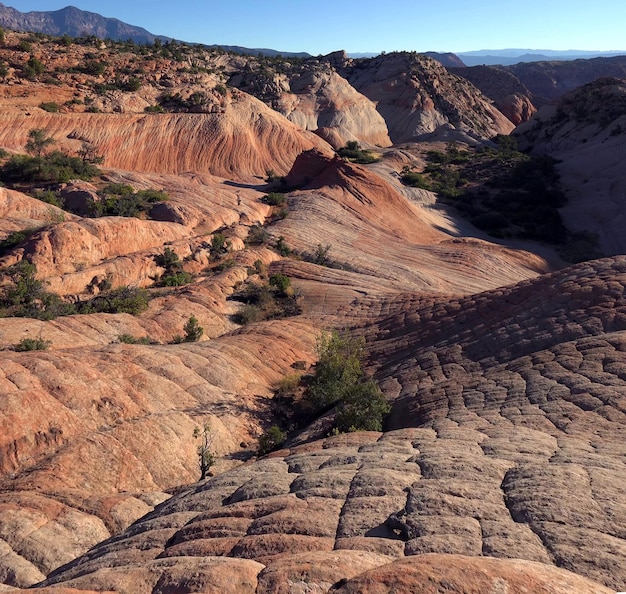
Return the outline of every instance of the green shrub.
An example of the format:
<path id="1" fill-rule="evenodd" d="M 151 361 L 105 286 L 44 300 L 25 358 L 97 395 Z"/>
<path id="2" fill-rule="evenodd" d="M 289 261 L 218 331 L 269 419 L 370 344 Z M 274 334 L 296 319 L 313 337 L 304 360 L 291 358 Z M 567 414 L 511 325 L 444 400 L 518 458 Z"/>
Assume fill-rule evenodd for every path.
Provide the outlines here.
<path id="1" fill-rule="evenodd" d="M 338 412 L 335 418 L 335 427 L 341 432 L 349 432 L 361 430 L 370 431 L 382 431 L 382 419 L 390 412 L 390 406 L 376 383 L 371 380 L 362 380 L 346 389 Z"/>
<path id="2" fill-rule="evenodd" d="M 341 336 L 337 331 L 319 336 L 317 347 L 318 359 L 315 370 L 315 375 L 307 394 L 307 400 L 317 412 L 328 409 L 344 398 L 346 390 L 357 383 L 363 374 L 361 364 L 361 359 L 365 343 L 364 339 L 354 339 L 347 336 Z"/>
<path id="3" fill-rule="evenodd" d="M 27 260 L 22 260 L 8 268 L 5 273 L 13 283 L 5 288 L 2 301 L 5 306 L 12 306 L 29 305 L 42 298 L 45 292 L 43 282 L 35 279 L 36 270 L 36 266 Z"/>
<path id="4" fill-rule="evenodd" d="M 194 342 L 199 341 L 203 334 L 203 328 L 199 324 L 197 320 L 194 315 L 191 315 L 186 323 L 183 328 L 185 333 L 184 342 Z"/>
<path id="5" fill-rule="evenodd" d="M 135 77 L 130 77 L 126 82 L 121 84 L 123 90 L 129 92 L 135 92 L 140 89 L 142 85 L 142 81 Z"/>
<path id="6" fill-rule="evenodd" d="M 8 235 L 4 240 L 0 241 L 0 255 L 11 249 L 27 239 L 37 231 L 34 229 L 25 229 L 23 230 L 15 231 Z"/>
<path id="7" fill-rule="evenodd" d="M 280 236 L 276 242 L 275 248 L 281 256 L 285 257 L 290 255 L 293 251 L 286 245 L 284 236 Z"/>
<path id="8" fill-rule="evenodd" d="M 35 182 L 66 183 L 73 179 L 90 180 L 100 174 L 100 170 L 92 164 L 84 161 L 80 158 L 67 155 L 58 150 L 48 154 L 40 156 L 15 155 L 5 162 L 0 169 L 0 179 L 5 182 L 12 183 Z"/>
<path id="9" fill-rule="evenodd" d="M 251 304 L 243 304 L 237 312 L 232 317 L 233 321 L 238 324 L 243 325 L 263 320 L 263 312 L 259 306 Z"/>
<path id="10" fill-rule="evenodd" d="M 356 141 L 348 141 L 346 146 L 336 151 L 338 155 L 352 162 L 363 164 L 368 164 L 376 162 L 381 159 L 375 155 L 370 151 L 361 149 L 359 143 Z"/>
<path id="11" fill-rule="evenodd" d="M 283 444 L 286 439 L 286 434 L 276 425 L 272 425 L 265 433 L 260 436 L 258 445 L 257 456 L 263 456 L 279 448 Z"/>
<path id="12" fill-rule="evenodd" d="M 139 217 L 146 214 L 155 203 L 167 201 L 170 197 L 164 192 L 154 189 L 135 191 L 130 185 L 115 183 L 107 186 L 100 191 L 101 201 L 95 201 L 90 204 L 90 210 L 89 215 L 93 217 L 110 216 L 135 217 Z"/>
<path id="13" fill-rule="evenodd" d="M 191 273 L 184 271 L 177 272 L 166 274 L 162 276 L 159 282 L 161 286 L 175 287 L 176 286 L 185 286 L 193 281 L 193 276 Z"/>
<path id="14" fill-rule="evenodd" d="M 59 112 L 60 107 L 58 103 L 54 102 L 43 102 L 39 104 L 39 108 L 43 110 L 51 113 L 55 113 Z"/>
<path id="15" fill-rule="evenodd" d="M 282 378 L 276 386 L 276 395 L 283 396 L 293 392 L 297 389 L 300 383 L 302 377 L 302 373 L 290 373 Z"/>
<path id="16" fill-rule="evenodd" d="M 225 236 L 221 233 L 216 233 L 211 237 L 210 250 L 210 254 L 212 259 L 217 259 L 229 251 L 230 245 L 227 241 Z"/>
<path id="17" fill-rule="evenodd" d="M 137 315 L 148 309 L 149 295 L 148 290 L 127 286 L 123 286 L 99 295 L 87 302 L 81 303 L 78 309 L 78 313 L 127 313 L 133 315 Z"/>
<path id="18" fill-rule="evenodd" d="M 96 76 L 102 75 L 106 69 L 107 63 L 96 60 L 87 60 L 83 66 L 78 69 L 85 74 Z"/>
<path id="19" fill-rule="evenodd" d="M 55 206 L 59 208 L 63 208 L 63 200 L 59 193 L 52 190 L 35 190 L 32 194 L 33 197 L 46 203 Z"/>
<path id="20" fill-rule="evenodd" d="M 222 261 L 218 264 L 214 266 L 213 271 L 216 272 L 222 272 L 229 269 L 234 267 L 236 265 L 236 261 L 232 258 L 229 258 Z"/>
<path id="21" fill-rule="evenodd" d="M 281 206 L 285 204 L 286 198 L 284 194 L 276 192 L 272 192 L 263 197 L 263 201 L 267 204 L 271 206 Z"/>
<path id="22" fill-rule="evenodd" d="M 202 430 L 198 427 L 194 427 L 193 438 L 202 440 L 197 448 L 198 463 L 200 472 L 201 473 L 200 480 L 204 480 L 210 473 L 210 470 L 216 461 L 216 457 L 211 448 L 213 440 L 213 436 L 209 424 L 205 423 L 203 426 Z"/>
<path id="23" fill-rule="evenodd" d="M 49 348 L 51 341 L 41 339 L 41 338 L 34 339 L 30 338 L 23 338 L 18 344 L 14 345 L 14 350 L 20 352 L 32 351 L 39 350 L 45 350 Z"/>
<path id="24" fill-rule="evenodd" d="M 381 430 L 383 418 L 390 411 L 390 407 L 376 383 L 365 375 L 360 364 L 364 346 L 364 340 L 341 335 L 334 331 L 329 334 L 322 335 L 318 341 L 318 362 L 315 369 L 315 374 L 305 395 L 305 399 L 315 412 L 323 412 L 335 406 L 336 412 L 334 424 L 337 431 Z"/>
<path id="25" fill-rule="evenodd" d="M 23 68 L 23 76 L 29 80 L 35 80 L 39 76 L 45 72 L 45 66 L 40 60 L 33 56 L 31 56 Z"/>
<path id="26" fill-rule="evenodd" d="M 155 343 L 147 336 L 141 337 L 135 337 L 129 334 L 121 334 L 117 336 L 120 343 L 131 344 L 150 345 Z"/>
<path id="27" fill-rule="evenodd" d="M 28 136 L 28 140 L 25 146 L 26 151 L 33 156 L 41 157 L 47 147 L 57 142 L 52 137 L 47 135 L 45 129 L 41 128 L 30 129 Z"/>
<path id="28" fill-rule="evenodd" d="M 286 296 L 291 288 L 291 279 L 286 275 L 282 273 L 272 274 L 269 278 L 269 284 L 277 289 L 279 296 Z"/>
<path id="29" fill-rule="evenodd" d="M 408 170 L 403 170 L 401 177 L 402 183 L 407 186 L 420 188 L 425 189 L 430 189 L 430 185 L 426 179 L 423 175 L 414 171 Z"/>

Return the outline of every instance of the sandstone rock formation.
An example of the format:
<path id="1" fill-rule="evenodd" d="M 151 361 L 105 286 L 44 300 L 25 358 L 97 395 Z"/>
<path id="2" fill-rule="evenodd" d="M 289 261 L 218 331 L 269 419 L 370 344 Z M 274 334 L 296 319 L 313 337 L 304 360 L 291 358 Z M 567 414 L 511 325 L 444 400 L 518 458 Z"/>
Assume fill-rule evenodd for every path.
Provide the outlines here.
<path id="1" fill-rule="evenodd" d="M 350 140 L 357 140 L 371 145 L 390 146 L 390 142 L 385 121 L 371 101 L 359 93 L 343 78 L 325 63 L 310 60 L 286 74 L 276 73 L 271 77 L 257 70 L 243 71 L 237 69 L 229 82 L 235 86 L 260 98 L 301 128 L 314 131 L 327 140 L 336 148 L 343 146 Z M 248 63 L 254 66 L 255 61 L 249 58 Z"/>
<path id="2" fill-rule="evenodd" d="M 344 75 L 356 89 L 377 104 L 377 108 L 387 123 L 390 138 L 395 144 L 412 141 L 436 130 L 438 126 L 449 123 L 461 131 L 468 132 L 478 138 L 490 138 L 499 133 L 508 134 L 514 127 L 509 120 L 492 105 L 491 101 L 465 80 L 451 74 L 439 63 L 425 56 L 406 53 L 396 53 L 377 57 L 370 60 L 358 61 L 346 66 Z"/>
<path id="3" fill-rule="evenodd" d="M 468 80 L 479 89 L 486 96 L 493 100 L 497 108 L 516 126 L 528 120 L 537 109 L 532 102 L 533 95 L 515 75 L 503 68 L 495 66 L 477 66 L 469 68 L 449 68 L 450 72 Z"/>
<path id="4" fill-rule="evenodd" d="M 553 103 L 561 98 L 564 94 L 599 78 L 607 77 L 626 78 L 626 59 L 623 55 L 605 58 L 581 59 L 570 61 L 560 61 L 521 63 L 506 67 L 508 71 L 512 73 L 531 91 L 533 104 L 539 107 L 547 103 Z"/>
<path id="5" fill-rule="evenodd" d="M 19 150 L 25 145 L 29 131 L 35 128 L 44 128 L 63 145 L 78 149 L 82 141 L 91 142 L 105 158 L 104 164 L 109 167 L 144 172 L 175 173 L 195 172 L 208 173 L 223 177 L 236 176 L 246 178 L 265 175 L 269 168 L 285 174 L 300 151 L 315 147 L 328 150 L 328 145 L 313 134 L 304 132 L 254 98 L 240 93 L 223 114 L 118 115 L 114 118 L 100 114 L 62 115 L 40 113 L 32 116 L 0 116 L 2 127 L 0 142 L 8 148 Z"/>

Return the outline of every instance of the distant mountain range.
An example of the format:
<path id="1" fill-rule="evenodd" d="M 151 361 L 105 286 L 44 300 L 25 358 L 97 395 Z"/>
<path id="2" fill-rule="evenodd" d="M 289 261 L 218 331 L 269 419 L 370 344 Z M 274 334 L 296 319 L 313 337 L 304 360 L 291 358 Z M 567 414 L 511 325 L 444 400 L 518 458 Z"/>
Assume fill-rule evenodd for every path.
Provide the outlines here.
<path id="1" fill-rule="evenodd" d="M 0 26 L 11 30 L 34 32 L 60 36 L 66 34 L 73 37 L 95 36 L 102 39 L 110 39 L 118 41 L 125 41 L 129 39 L 138 44 L 152 44 L 157 39 L 164 41 L 172 40 L 171 37 L 156 35 L 143 28 L 128 24 L 113 18 L 109 18 L 71 6 L 55 11 L 36 11 L 23 13 L 16 9 L 0 3 Z M 242 54 L 274 56 L 279 54 L 284 56 L 309 57 L 311 54 L 303 53 L 280 52 L 276 50 L 263 48 L 248 48 L 237 46 L 219 46 L 227 51 L 231 51 Z M 207 47 L 218 47 L 215 45 Z"/>
<path id="2" fill-rule="evenodd" d="M 600 57 L 611 57 L 621 55 L 626 55 L 626 50 L 605 52 L 600 51 L 580 50 L 564 50 L 508 49 L 500 50 L 479 50 L 464 52 L 457 52 L 456 54 L 463 62 L 466 66 L 487 65 L 510 65 L 522 62 L 555 61 L 567 61 L 579 59 L 590 59 Z"/>
<path id="3" fill-rule="evenodd" d="M 119 41 L 131 40 L 138 44 L 152 44 L 157 38 L 164 42 L 173 38 L 154 34 L 141 27 L 128 24 L 114 18 L 109 18 L 71 6 L 55 11 L 34 11 L 25 13 L 0 3 L 0 26 L 13 30 L 43 33 L 51 35 L 68 35 L 74 37 L 94 36 Z M 501 50 L 482 50 L 454 53 L 426 52 L 426 54 L 441 62 L 445 67 L 456 67 L 482 65 L 510 65 L 522 62 L 556 61 L 625 55 L 626 51 L 598 52 L 575 50 L 562 51 L 523 49 L 505 49 Z M 248 55 L 257 55 L 295 57 L 305 58 L 312 56 L 305 52 L 286 52 L 265 48 L 248 48 L 240 46 L 220 46 L 225 50 Z M 349 55 L 354 58 L 372 57 L 379 53 L 354 53 Z M 215 44 L 206 47 L 219 47 Z"/>
<path id="4" fill-rule="evenodd" d="M 55 11 L 23 13 L 13 8 L 0 3 L 0 26 L 13 30 L 43 33 L 51 35 L 62 35 L 66 34 L 73 37 L 94 36 L 104 39 L 123 40 L 130 39 L 139 44 L 151 44 L 157 39 L 166 40 L 170 38 L 155 35 L 140 27 L 133 26 L 113 18 L 106 18 L 96 13 L 81 10 L 71 6 Z"/>

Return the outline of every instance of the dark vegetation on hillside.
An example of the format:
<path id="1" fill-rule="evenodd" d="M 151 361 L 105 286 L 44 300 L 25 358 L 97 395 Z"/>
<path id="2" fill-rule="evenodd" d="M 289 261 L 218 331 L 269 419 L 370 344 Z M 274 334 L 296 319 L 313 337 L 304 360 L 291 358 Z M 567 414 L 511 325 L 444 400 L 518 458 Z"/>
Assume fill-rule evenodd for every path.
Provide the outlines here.
<path id="1" fill-rule="evenodd" d="M 563 223 L 558 209 L 566 204 L 566 198 L 561 189 L 555 160 L 548 156 L 530 156 L 518 151 L 515 138 L 507 136 L 500 136 L 495 139 L 498 147 L 460 148 L 454 143 L 449 143 L 444 151 L 428 151 L 426 157 L 428 164 L 421 173 L 407 166 L 402 172 L 401 179 L 405 185 L 427 189 L 437 193 L 443 203 L 454 206 L 462 217 L 494 237 L 527 239 L 546 242 L 565 249 L 570 241 L 579 239 L 568 232 Z"/>

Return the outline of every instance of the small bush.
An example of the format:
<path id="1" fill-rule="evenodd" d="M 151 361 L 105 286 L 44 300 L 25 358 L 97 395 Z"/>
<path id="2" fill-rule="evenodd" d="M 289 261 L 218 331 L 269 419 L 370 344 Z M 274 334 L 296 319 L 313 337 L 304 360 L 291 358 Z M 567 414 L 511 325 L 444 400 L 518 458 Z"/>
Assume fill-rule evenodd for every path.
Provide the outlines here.
<path id="1" fill-rule="evenodd" d="M 127 313 L 133 315 L 137 315 L 148 309 L 149 295 L 148 290 L 127 286 L 123 286 L 109 292 L 98 295 L 89 301 L 80 304 L 79 309 L 79 313 Z"/>
<path id="2" fill-rule="evenodd" d="M 404 185 L 424 189 L 430 189 L 430 185 L 426 179 L 422 174 L 409 170 L 404 170 L 401 176 L 401 180 Z"/>
<path id="3" fill-rule="evenodd" d="M 368 164 L 376 162 L 381 159 L 370 151 L 361 149 L 359 143 L 355 141 L 349 141 L 344 148 L 340 148 L 337 152 L 338 155 L 352 162 L 363 164 Z"/>
<path id="4" fill-rule="evenodd" d="M 245 325 L 259 321 L 263 320 L 263 315 L 262 311 L 260 307 L 252 304 L 243 304 L 240 308 L 233 316 L 232 318 L 234 322 L 241 325 Z"/>
<path id="5" fill-rule="evenodd" d="M 0 167 L 0 180 L 11 183 L 36 182 L 66 183 L 73 179 L 90 180 L 100 174 L 100 170 L 92 164 L 84 161 L 77 157 L 72 157 L 59 151 L 55 151 L 47 155 L 39 156 L 15 155 Z"/>
<path id="6" fill-rule="evenodd" d="M 286 198 L 284 194 L 276 192 L 272 192 L 263 197 L 263 201 L 267 204 L 271 206 L 281 206 L 285 204 Z"/>
<path id="7" fill-rule="evenodd" d="M 14 350 L 20 352 L 33 351 L 40 350 L 44 350 L 48 349 L 51 344 L 51 341 L 41 339 L 41 338 L 34 339 L 30 338 L 23 338 L 18 344 L 14 345 Z"/>
<path id="8" fill-rule="evenodd" d="M 183 328 L 185 333 L 184 342 L 194 342 L 199 341 L 203 334 L 203 328 L 199 324 L 197 320 L 194 315 L 191 315 L 186 323 Z"/>
<path id="9" fill-rule="evenodd" d="M 376 383 L 364 374 L 361 365 L 364 343 L 364 339 L 354 339 L 348 336 L 342 336 L 335 331 L 320 337 L 318 344 L 319 359 L 315 369 L 315 374 L 305 395 L 305 399 L 315 412 L 323 412 L 336 405 L 335 429 L 341 432 L 363 430 L 381 431 L 383 418 L 390 411 L 390 407 Z"/>
<path id="10" fill-rule="evenodd" d="M 286 245 L 284 236 L 280 236 L 276 242 L 275 248 L 281 256 L 285 257 L 290 255 L 293 251 Z"/>
<path id="11" fill-rule="evenodd" d="M 119 334 L 118 337 L 118 342 L 126 344 L 131 344 L 150 345 L 155 343 L 147 336 L 141 337 L 135 337 L 129 334 Z"/>
<path id="12" fill-rule="evenodd" d="M 257 454 L 261 456 L 265 455 L 279 448 L 283 444 L 286 439 L 286 434 L 276 425 L 272 425 L 264 434 L 260 436 L 259 441 Z"/>
<path id="13" fill-rule="evenodd" d="M 26 229 L 22 230 L 13 232 L 0 242 L 0 255 L 11 249 L 27 239 L 37 231 L 34 229 Z"/>
<path id="14" fill-rule="evenodd" d="M 103 200 L 90 203 L 90 216 L 95 217 L 107 216 L 140 217 L 146 214 L 155 203 L 167 201 L 170 197 L 164 192 L 154 189 L 135 191 L 130 185 L 122 184 L 109 184 L 99 193 Z"/>
<path id="15" fill-rule="evenodd" d="M 107 65 L 105 62 L 101 62 L 97 60 L 87 60 L 83 66 L 78 69 L 85 74 L 93 76 L 97 76 L 102 75 L 105 71 Z"/>
<path id="16" fill-rule="evenodd" d="M 269 278 L 269 284 L 277 289 L 279 296 L 287 296 L 291 288 L 291 279 L 286 275 L 282 273 L 278 273 L 276 274 L 272 274 Z"/>
<path id="17" fill-rule="evenodd" d="M 46 203 L 55 206 L 59 208 L 63 208 L 63 200 L 59 193 L 51 190 L 37 190 L 32 193 L 33 197 Z"/>
<path id="18" fill-rule="evenodd" d="M 59 112 L 60 108 L 59 104 L 55 102 L 43 102 L 39 104 L 39 108 L 43 110 L 51 113 L 55 113 Z"/>
<path id="19" fill-rule="evenodd" d="M 191 273 L 184 271 L 180 271 L 176 272 L 170 273 L 161 277 L 159 284 L 162 286 L 174 287 L 179 286 L 185 286 L 193 281 L 193 276 Z"/>
<path id="20" fill-rule="evenodd" d="M 296 390 L 300 384 L 302 373 L 292 373 L 283 377 L 279 382 L 276 387 L 276 391 L 277 395 L 285 395 L 291 393 Z"/>

